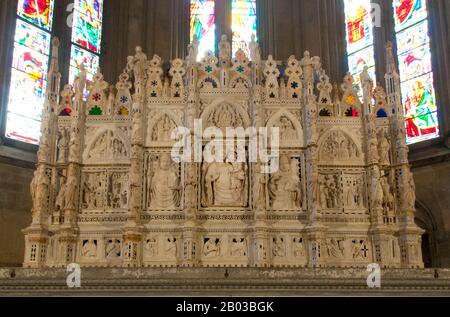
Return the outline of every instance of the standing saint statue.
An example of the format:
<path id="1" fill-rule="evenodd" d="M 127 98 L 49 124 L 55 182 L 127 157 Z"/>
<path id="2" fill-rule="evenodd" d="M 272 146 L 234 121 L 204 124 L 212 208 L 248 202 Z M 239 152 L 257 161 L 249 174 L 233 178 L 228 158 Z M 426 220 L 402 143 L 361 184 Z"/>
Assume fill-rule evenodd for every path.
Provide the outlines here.
<path id="1" fill-rule="evenodd" d="M 62 176 L 61 179 L 59 192 L 58 192 L 55 203 L 55 207 L 56 211 L 62 211 L 66 206 L 66 188 L 67 190 L 66 184 L 66 180 L 64 176 Z"/>
<path id="2" fill-rule="evenodd" d="M 379 142 L 378 147 L 380 162 L 380 164 L 385 165 L 389 165 L 390 161 L 389 157 L 390 149 L 390 144 L 384 132 L 382 130 L 379 135 Z"/>
<path id="3" fill-rule="evenodd" d="M 221 36 L 221 39 L 219 43 L 219 59 L 220 65 L 227 67 L 230 65 L 231 57 L 231 45 L 227 38 L 227 34 L 226 36 L 225 34 Z"/>
<path id="4" fill-rule="evenodd" d="M 259 64 L 261 61 L 261 53 L 259 45 L 256 41 L 256 35 L 254 34 L 251 35 L 251 40 L 249 44 L 250 57 L 251 61 L 255 64 Z"/>
<path id="5" fill-rule="evenodd" d="M 60 136 L 59 138 L 57 148 L 58 146 L 58 152 L 57 159 L 58 163 L 65 163 L 66 161 L 69 142 L 67 135 L 67 133 L 65 129 L 62 129 L 60 132 Z"/>

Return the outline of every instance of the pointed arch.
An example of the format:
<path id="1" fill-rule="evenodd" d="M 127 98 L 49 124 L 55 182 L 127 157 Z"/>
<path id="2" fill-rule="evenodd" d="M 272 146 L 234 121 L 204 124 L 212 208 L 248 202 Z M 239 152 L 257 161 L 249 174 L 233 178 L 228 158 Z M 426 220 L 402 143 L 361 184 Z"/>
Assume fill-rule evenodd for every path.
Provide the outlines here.
<path id="1" fill-rule="evenodd" d="M 212 75 L 206 75 L 200 79 L 197 84 L 197 88 L 202 89 L 206 89 L 205 85 L 208 83 L 210 83 L 211 84 L 213 88 L 219 88 L 220 86 L 220 81 L 216 76 Z"/>
<path id="2" fill-rule="evenodd" d="M 232 88 L 237 88 L 236 86 L 239 84 L 243 84 L 245 88 L 251 88 L 252 86 L 251 80 L 246 76 L 238 75 L 234 77 L 233 77 L 229 84 L 229 87 Z"/>
<path id="3" fill-rule="evenodd" d="M 211 122 L 212 115 L 219 111 L 223 111 L 223 105 L 228 105 L 233 111 L 235 115 L 235 119 L 232 123 L 233 127 L 243 126 L 241 127 L 246 128 L 251 125 L 251 121 L 247 112 L 243 108 L 242 106 L 227 98 L 221 97 L 216 99 L 205 109 L 201 115 L 201 117 L 203 124 L 203 128 L 205 129 L 213 123 L 215 124 L 218 122 Z"/>
<path id="4" fill-rule="evenodd" d="M 120 161 L 128 161 L 128 158 L 131 151 L 131 145 L 129 141 L 129 138 L 123 130 L 106 127 L 97 130 L 89 141 L 83 153 L 83 161 L 93 162 L 98 163 L 104 163 Z M 105 154 L 100 156 L 101 157 L 93 158 L 91 156 L 94 149 L 98 150 L 97 143 L 103 136 L 106 136 Z M 121 147 L 121 154 L 116 156 L 114 147 L 114 140 L 118 140 L 119 144 L 123 145 L 123 150 Z M 111 141 L 111 136 L 114 138 Z"/>
<path id="5" fill-rule="evenodd" d="M 332 128 L 321 136 L 318 142 L 319 156 L 320 163 L 333 161 L 355 163 L 355 162 L 362 163 L 363 161 L 363 153 L 361 149 L 361 145 L 354 136 L 339 128 Z"/>
<path id="6" fill-rule="evenodd" d="M 284 117 L 288 118 L 294 127 L 295 133 L 296 138 L 288 139 L 284 141 L 281 139 L 280 142 L 280 146 L 286 146 L 293 147 L 291 146 L 299 147 L 303 147 L 305 143 L 304 140 L 304 135 L 302 126 L 299 120 L 295 117 L 293 113 L 285 109 L 281 109 L 273 115 L 268 121 L 266 125 L 267 129 L 273 127 Z M 282 131 L 280 131 L 280 139 L 282 137 L 281 135 Z"/>
<path id="7" fill-rule="evenodd" d="M 175 141 L 169 140 L 163 141 L 153 140 L 152 137 L 153 132 L 157 125 L 166 117 L 168 117 L 170 121 L 172 121 L 175 125 L 176 126 L 172 128 L 178 127 L 183 125 L 179 117 L 175 115 L 172 111 L 163 109 L 164 110 L 161 110 L 154 116 L 149 120 L 147 126 L 146 143 L 149 144 L 157 143 L 160 144 L 161 142 L 171 144 Z M 172 131 L 168 131 L 169 134 Z"/>

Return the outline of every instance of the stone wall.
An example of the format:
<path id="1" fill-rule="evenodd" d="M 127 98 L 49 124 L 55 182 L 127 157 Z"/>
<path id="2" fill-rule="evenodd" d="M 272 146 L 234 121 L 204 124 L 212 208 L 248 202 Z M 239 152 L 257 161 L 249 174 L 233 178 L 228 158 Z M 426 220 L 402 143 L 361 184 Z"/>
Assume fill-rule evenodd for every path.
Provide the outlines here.
<path id="1" fill-rule="evenodd" d="M 419 221 L 419 225 L 425 228 L 429 235 L 429 245 L 431 258 L 434 258 L 432 266 L 437 267 L 450 267 L 450 161 L 414 168 L 413 171 L 416 184 L 417 206 L 418 212 L 417 216 Z"/>
<path id="2" fill-rule="evenodd" d="M 21 230 L 30 224 L 31 218 L 31 199 L 29 187 L 33 174 L 33 168 L 22 166 L 16 166 L 10 163 L 5 163 L 0 161 L 0 266 L 20 266 L 23 260 L 24 248 L 24 239 Z"/>

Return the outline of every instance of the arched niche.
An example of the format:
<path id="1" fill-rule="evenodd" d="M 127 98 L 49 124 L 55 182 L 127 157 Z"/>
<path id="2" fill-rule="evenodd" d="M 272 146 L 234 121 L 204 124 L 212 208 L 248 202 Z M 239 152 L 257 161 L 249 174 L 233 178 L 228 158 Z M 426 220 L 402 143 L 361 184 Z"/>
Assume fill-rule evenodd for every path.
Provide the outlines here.
<path id="1" fill-rule="evenodd" d="M 183 125 L 179 118 L 173 112 L 166 110 L 162 110 L 159 112 L 149 120 L 147 125 L 146 144 L 149 145 L 172 145 L 175 141 L 171 139 L 171 133 L 175 128 Z"/>
<path id="2" fill-rule="evenodd" d="M 353 136 L 338 128 L 335 128 L 328 131 L 320 138 L 318 143 L 319 155 L 319 162 L 332 164 L 334 162 L 339 162 L 340 164 L 348 162 L 349 164 L 362 163 L 363 161 L 363 155 L 360 146 Z"/>
<path id="3" fill-rule="evenodd" d="M 225 132 L 226 127 L 235 128 L 239 128 L 241 127 L 245 129 L 249 127 L 251 122 L 248 113 L 244 110 L 242 106 L 228 99 L 222 97 L 213 101 L 210 105 L 206 107 L 201 116 L 203 126 L 203 130 L 209 127 L 216 127 L 223 130 Z"/>
<path id="4" fill-rule="evenodd" d="M 436 232 L 438 228 L 436 221 L 432 213 L 425 204 L 418 200 L 416 200 L 415 206 L 416 208 L 415 221 L 418 226 L 425 231 L 422 235 L 422 255 L 425 267 L 426 268 L 439 267 L 440 265 L 438 257 L 436 236 Z"/>
<path id="5" fill-rule="evenodd" d="M 304 140 L 303 129 L 298 119 L 290 112 L 284 109 L 281 109 L 273 115 L 271 117 L 268 121 L 266 126 L 267 128 L 278 127 L 280 128 L 280 147 L 304 147 Z M 270 130 L 269 133 L 270 136 Z"/>
<path id="6" fill-rule="evenodd" d="M 220 87 L 219 82 L 220 84 L 220 80 L 215 76 L 211 75 L 207 75 L 198 80 L 197 84 L 197 88 L 201 89 L 199 90 L 215 89 Z"/>
<path id="7" fill-rule="evenodd" d="M 239 75 L 232 78 L 229 84 L 229 87 L 235 89 L 248 89 L 252 87 L 252 84 L 250 80 L 247 76 L 246 76 Z"/>

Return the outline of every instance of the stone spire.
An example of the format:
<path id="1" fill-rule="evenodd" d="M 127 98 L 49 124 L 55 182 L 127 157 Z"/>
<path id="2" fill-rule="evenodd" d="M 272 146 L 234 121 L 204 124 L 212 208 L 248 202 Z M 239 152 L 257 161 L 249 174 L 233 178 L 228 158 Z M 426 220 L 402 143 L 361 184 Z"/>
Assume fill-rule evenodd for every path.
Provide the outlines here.
<path id="1" fill-rule="evenodd" d="M 386 46 L 386 62 L 387 60 L 386 69 L 387 71 L 385 75 L 386 85 L 386 91 L 388 100 L 388 104 L 391 110 L 399 119 L 403 120 L 403 110 L 401 101 L 400 86 L 400 77 L 398 73 L 393 53 L 392 43 L 388 42 Z"/>

